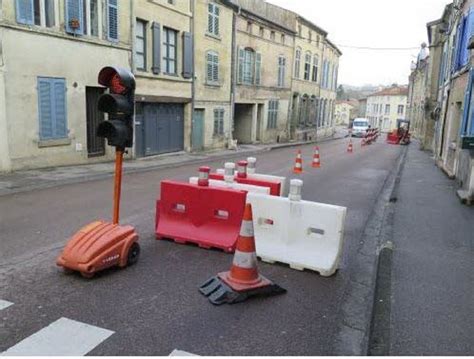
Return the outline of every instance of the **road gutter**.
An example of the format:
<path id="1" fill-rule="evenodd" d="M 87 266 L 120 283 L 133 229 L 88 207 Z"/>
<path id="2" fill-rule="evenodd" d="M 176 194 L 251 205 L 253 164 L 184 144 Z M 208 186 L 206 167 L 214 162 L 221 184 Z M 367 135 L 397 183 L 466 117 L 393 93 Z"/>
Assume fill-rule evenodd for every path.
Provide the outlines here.
<path id="1" fill-rule="evenodd" d="M 381 328 L 374 325 L 372 319 L 382 317 L 386 318 L 387 306 L 374 306 L 375 301 L 385 301 L 387 293 L 386 287 L 381 288 L 381 283 L 378 287 L 383 296 L 375 298 L 377 290 L 377 279 L 390 278 L 391 266 L 391 245 L 387 244 L 391 238 L 393 223 L 394 205 L 402 170 L 408 151 L 408 147 L 403 147 L 396 166 L 386 179 L 367 222 L 353 263 L 351 267 L 351 272 L 342 301 L 342 315 L 343 321 L 335 343 L 334 355 L 350 355 L 365 356 L 371 354 L 369 348 L 383 352 L 389 350 L 386 341 L 389 336 L 388 328 L 385 322 Z M 384 344 L 380 346 L 374 346 L 376 339 Z M 371 335 L 371 329 L 378 329 L 375 331 Z M 380 272 L 383 276 L 379 274 L 379 268 L 384 270 Z"/>

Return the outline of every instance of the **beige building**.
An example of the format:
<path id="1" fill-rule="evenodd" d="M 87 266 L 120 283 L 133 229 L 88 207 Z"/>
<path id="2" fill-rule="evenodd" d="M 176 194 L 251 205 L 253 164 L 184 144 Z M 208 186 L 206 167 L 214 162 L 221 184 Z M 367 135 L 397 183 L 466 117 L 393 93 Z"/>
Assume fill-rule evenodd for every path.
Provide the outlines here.
<path id="1" fill-rule="evenodd" d="M 357 117 L 359 108 L 358 107 L 358 100 L 337 100 L 335 106 L 335 125 L 349 125 L 350 121 Z"/>
<path id="2" fill-rule="evenodd" d="M 236 83 L 234 105 L 233 138 L 239 143 L 266 143 L 287 141 L 289 137 L 288 128 L 289 107 L 291 98 L 291 68 L 293 60 L 294 38 L 293 26 L 287 11 L 263 1 L 242 1 L 234 1 L 241 7 L 235 22 L 236 54 L 235 63 L 235 75 Z"/>
<path id="3" fill-rule="evenodd" d="M 111 159 L 111 152 L 95 134 L 95 129 L 102 116 L 96 109 L 97 98 L 103 90 L 98 86 L 97 75 L 102 67 L 112 64 L 130 68 L 131 58 L 131 2 L 124 0 L 77 0 L 77 2 L 44 0 L 38 1 L 29 0 L 15 1 L 0 1 L 0 172 L 20 169 L 86 163 Z"/>
<path id="4" fill-rule="evenodd" d="M 192 137 L 191 142 L 193 151 L 198 151 L 204 149 L 229 147 L 232 140 L 232 116 L 233 112 L 232 101 L 232 62 L 234 38 L 233 33 L 234 10 L 235 6 L 226 1 L 214 1 L 194 0 L 194 37 L 195 41 L 194 60 L 195 75 L 194 92 L 194 108 L 192 126 Z"/>
<path id="5" fill-rule="evenodd" d="M 192 15 L 192 0 L 169 1 L 165 0 L 134 0 L 133 4 L 134 8 L 134 56 L 133 67 L 137 82 L 136 99 L 135 138 L 136 157 L 149 156 L 191 149 L 192 80 L 193 72 Z"/>
<path id="6" fill-rule="evenodd" d="M 397 86 L 393 86 L 368 96 L 367 101 L 366 118 L 369 119 L 371 126 L 379 129 L 384 132 L 389 132 L 397 128 L 397 124 L 398 120 L 406 120 L 406 113 L 408 89 L 407 87 Z"/>
<path id="7" fill-rule="evenodd" d="M 299 140 L 309 140 L 325 136 L 332 133 L 334 125 L 333 118 L 334 101 L 336 97 L 337 76 L 340 51 L 335 48 L 327 39 L 327 32 L 312 23 L 301 16 L 294 14 L 296 19 L 296 29 L 293 71 L 291 121 L 291 138 Z"/>

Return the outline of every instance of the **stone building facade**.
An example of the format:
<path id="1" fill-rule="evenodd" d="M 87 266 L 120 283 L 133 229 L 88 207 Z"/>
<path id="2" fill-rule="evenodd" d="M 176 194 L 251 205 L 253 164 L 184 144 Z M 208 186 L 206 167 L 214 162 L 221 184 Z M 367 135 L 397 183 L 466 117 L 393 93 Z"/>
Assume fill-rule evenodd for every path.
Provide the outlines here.
<path id="1" fill-rule="evenodd" d="M 471 204 L 474 200 L 474 116 L 473 97 L 474 75 L 472 70 L 474 29 L 474 0 L 456 0 L 446 6 L 440 18 L 427 24 L 430 54 L 425 62 L 418 61 L 412 72 L 410 79 L 411 89 L 410 108 L 411 112 L 416 118 L 416 127 L 415 136 L 421 140 L 422 148 L 432 150 L 437 165 L 451 178 L 455 179 L 459 187 L 458 194 L 462 200 Z M 423 73 L 424 80 L 420 79 Z"/>
<path id="2" fill-rule="evenodd" d="M 0 171 L 90 163 L 113 160 L 113 151 L 96 134 L 96 125 L 107 117 L 97 110 L 97 99 L 105 91 L 97 84 L 97 75 L 102 67 L 113 65 L 132 70 L 137 80 L 134 148 L 129 151 L 128 157 L 135 158 L 181 151 L 198 151 L 233 147 L 237 144 L 283 142 L 293 140 L 312 140 L 331 135 L 334 131 L 334 109 L 336 93 L 339 51 L 329 40 L 326 32 L 297 14 L 261 0 L 13 0 L 0 2 Z M 300 58 L 300 71 L 296 75 L 295 58 L 298 46 L 303 54 L 311 53 L 311 59 Z"/>

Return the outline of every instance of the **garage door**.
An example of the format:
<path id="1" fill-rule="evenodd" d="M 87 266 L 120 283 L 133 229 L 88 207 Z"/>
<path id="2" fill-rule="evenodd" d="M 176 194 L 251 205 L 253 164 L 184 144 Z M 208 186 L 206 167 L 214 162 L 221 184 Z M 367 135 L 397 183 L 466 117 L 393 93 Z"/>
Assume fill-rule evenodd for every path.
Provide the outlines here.
<path id="1" fill-rule="evenodd" d="M 180 104 L 143 104 L 143 109 L 139 120 L 137 112 L 137 155 L 149 156 L 166 153 L 181 151 L 184 149 L 184 105 Z"/>

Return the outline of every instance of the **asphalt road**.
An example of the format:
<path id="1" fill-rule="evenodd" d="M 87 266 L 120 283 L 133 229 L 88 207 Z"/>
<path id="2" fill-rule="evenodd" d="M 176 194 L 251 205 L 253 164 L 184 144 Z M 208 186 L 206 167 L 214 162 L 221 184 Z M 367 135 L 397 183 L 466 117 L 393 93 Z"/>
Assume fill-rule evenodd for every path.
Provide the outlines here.
<path id="1" fill-rule="evenodd" d="M 83 225 L 100 218 L 110 219 L 112 185 L 110 179 L 70 185 L 0 197 L 0 299 L 14 304 L 0 311 L 0 353 L 63 317 L 110 330 L 115 332 L 91 351 L 89 355 L 167 355 L 176 348 L 200 355 L 329 355 L 337 352 L 336 343 L 341 330 L 343 294 L 349 284 L 349 276 L 356 268 L 353 262 L 354 254 L 379 193 L 400 154 L 400 148 L 380 142 L 362 149 L 357 139 L 354 154 L 346 154 L 347 139 L 321 144 L 322 169 L 310 169 L 312 146 L 302 147 L 305 165 L 303 199 L 348 207 L 345 231 L 344 253 L 340 271 L 329 279 L 309 271 L 299 272 L 282 265 L 259 264 L 260 271 L 288 290 L 285 295 L 269 298 L 260 298 L 237 305 L 214 307 L 197 290 L 199 285 L 216 273 L 229 268 L 233 256 L 217 251 L 211 251 L 165 241 L 156 241 L 154 235 L 154 210 L 160 181 L 164 179 L 184 180 L 197 173 L 197 166 L 190 165 L 166 170 L 127 175 L 123 181 L 122 223 L 134 224 L 139 232 L 142 249 L 140 261 L 136 266 L 122 270 L 109 270 L 90 281 L 77 275 L 66 275 L 56 268 L 55 259 L 68 238 Z M 290 177 L 296 148 L 285 148 L 258 155 L 258 172 Z M 223 162 L 208 164 L 214 168 L 223 168 Z"/>

